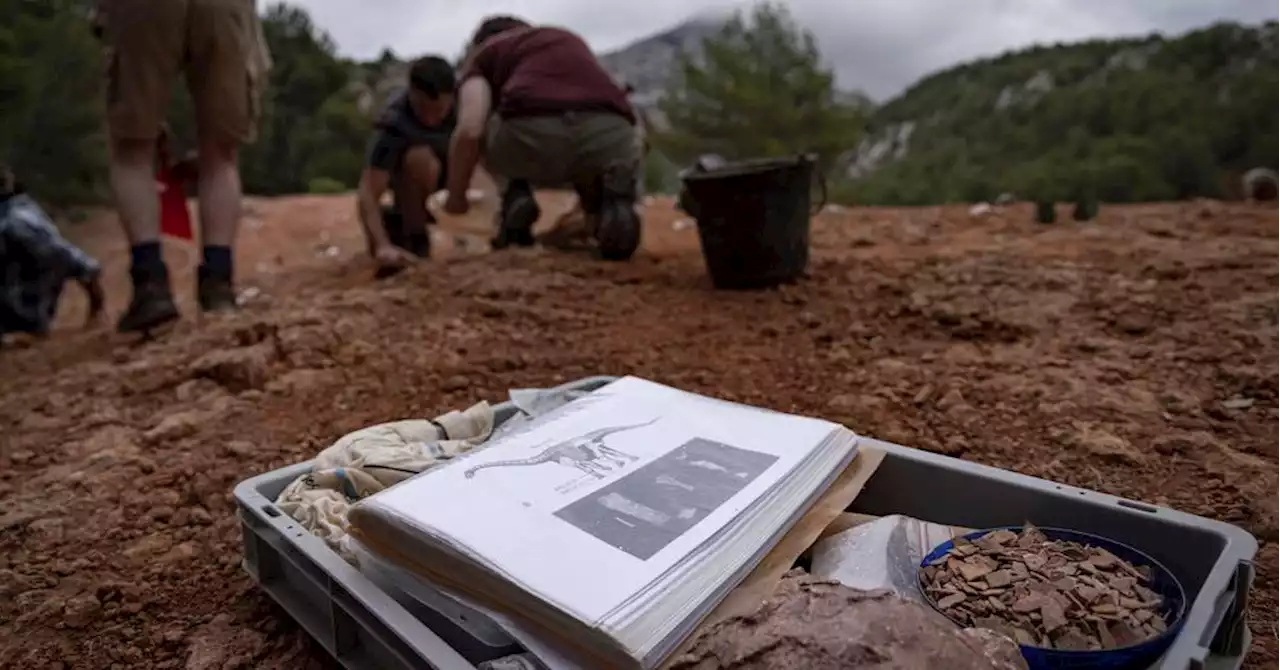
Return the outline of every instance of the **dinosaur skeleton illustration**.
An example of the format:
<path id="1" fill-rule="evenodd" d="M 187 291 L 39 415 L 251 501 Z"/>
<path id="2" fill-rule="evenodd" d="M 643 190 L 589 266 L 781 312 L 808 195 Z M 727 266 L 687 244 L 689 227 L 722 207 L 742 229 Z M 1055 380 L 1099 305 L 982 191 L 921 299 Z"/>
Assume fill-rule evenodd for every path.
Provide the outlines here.
<path id="1" fill-rule="evenodd" d="M 553 463 L 576 468 L 598 479 L 604 478 L 609 471 L 635 461 L 639 458 L 610 447 L 604 441 L 605 437 L 614 433 L 636 429 L 655 423 L 655 418 L 647 422 L 628 426 L 601 428 L 571 439 L 543 448 L 540 453 L 528 458 L 498 461 L 479 464 L 464 471 L 465 478 L 473 478 L 478 471 L 487 468 L 502 467 L 531 466 L 547 463 Z"/>

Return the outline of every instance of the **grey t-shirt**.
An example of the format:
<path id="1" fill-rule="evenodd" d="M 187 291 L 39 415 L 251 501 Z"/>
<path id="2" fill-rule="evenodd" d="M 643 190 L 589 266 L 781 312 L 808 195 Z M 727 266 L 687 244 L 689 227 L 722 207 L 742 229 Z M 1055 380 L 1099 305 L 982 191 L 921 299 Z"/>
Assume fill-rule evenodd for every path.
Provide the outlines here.
<path id="1" fill-rule="evenodd" d="M 397 183 L 405 153 L 409 148 L 424 145 L 429 146 L 441 162 L 442 170 L 447 167 L 447 153 L 451 135 L 456 124 L 455 114 L 451 111 L 447 118 L 439 126 L 429 126 L 423 123 L 411 108 L 406 92 L 394 96 L 375 125 L 377 131 L 370 145 L 367 161 L 367 166 L 391 172 L 393 184 Z M 444 174 L 440 179 L 443 186 Z"/>

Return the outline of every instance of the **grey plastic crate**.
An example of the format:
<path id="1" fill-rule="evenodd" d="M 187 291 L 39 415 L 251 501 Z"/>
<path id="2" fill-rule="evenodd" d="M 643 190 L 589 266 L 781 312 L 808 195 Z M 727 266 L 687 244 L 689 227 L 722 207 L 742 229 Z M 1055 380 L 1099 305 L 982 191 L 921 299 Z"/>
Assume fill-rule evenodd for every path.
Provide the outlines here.
<path id="1" fill-rule="evenodd" d="M 1225 523 L 879 441 L 867 439 L 865 446 L 884 450 L 887 455 L 849 511 L 876 515 L 903 514 L 945 524 L 978 528 L 1020 524 L 1027 520 L 1046 526 L 1064 527 L 1117 539 L 1146 552 L 1169 568 L 1185 587 L 1190 604 L 1183 629 L 1154 670 L 1227 670 L 1241 667 L 1251 639 L 1245 620 L 1257 542 L 1247 531 Z M 287 484 L 310 469 L 309 461 L 245 480 L 235 488 L 244 539 L 244 567 L 259 585 L 349 670 L 473 670 L 475 662 L 507 652 L 472 637 L 444 616 L 421 607 L 411 612 L 272 505 Z M 608 377 L 593 377 L 564 385 L 562 389 L 593 390 L 613 380 Z M 517 411 L 507 402 L 494 407 L 500 422 Z"/>

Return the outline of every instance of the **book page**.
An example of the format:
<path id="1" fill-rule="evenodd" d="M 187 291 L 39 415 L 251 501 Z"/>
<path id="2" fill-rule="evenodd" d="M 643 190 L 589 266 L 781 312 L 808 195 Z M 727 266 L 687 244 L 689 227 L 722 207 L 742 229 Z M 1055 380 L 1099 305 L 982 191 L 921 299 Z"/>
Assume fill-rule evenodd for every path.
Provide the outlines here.
<path id="1" fill-rule="evenodd" d="M 587 623 L 595 626 L 609 612 L 696 550 L 808 457 L 836 426 L 827 422 L 716 402 L 638 379 L 624 378 L 590 395 L 590 406 L 497 441 L 486 449 L 373 496 L 370 506 L 444 538 Z"/>

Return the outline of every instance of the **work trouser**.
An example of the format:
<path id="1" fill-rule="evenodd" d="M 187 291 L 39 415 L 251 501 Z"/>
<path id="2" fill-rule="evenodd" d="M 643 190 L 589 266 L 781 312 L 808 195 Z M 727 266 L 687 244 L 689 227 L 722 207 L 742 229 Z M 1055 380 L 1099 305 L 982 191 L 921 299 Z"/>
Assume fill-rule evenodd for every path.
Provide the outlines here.
<path id="1" fill-rule="evenodd" d="M 521 180 L 536 188 L 563 188 L 570 185 L 577 193 L 585 211 L 593 214 L 598 211 L 603 193 L 603 176 L 607 170 L 626 170 L 635 173 L 637 188 L 642 174 L 641 158 L 643 137 L 628 119 L 617 114 L 596 112 L 567 112 L 559 114 L 503 119 L 496 115 L 489 121 L 485 147 L 485 166 L 503 188 L 511 181 Z"/>

